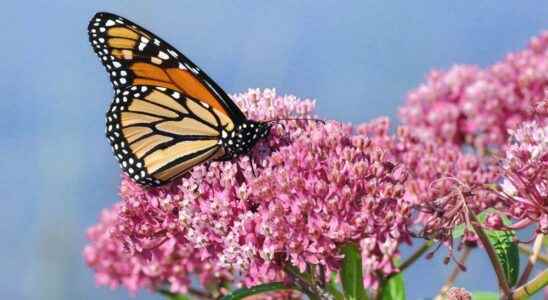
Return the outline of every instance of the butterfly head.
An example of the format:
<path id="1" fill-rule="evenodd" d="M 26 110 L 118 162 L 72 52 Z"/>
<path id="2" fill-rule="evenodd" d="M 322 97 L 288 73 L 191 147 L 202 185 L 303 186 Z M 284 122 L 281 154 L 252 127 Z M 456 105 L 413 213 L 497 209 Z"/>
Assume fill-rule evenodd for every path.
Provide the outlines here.
<path id="1" fill-rule="evenodd" d="M 270 129 L 272 125 L 268 123 L 258 122 L 248 120 L 240 124 L 231 131 L 222 131 L 221 141 L 220 141 L 223 146 L 228 157 L 231 158 L 246 154 L 248 153 L 259 140 L 268 136 Z"/>

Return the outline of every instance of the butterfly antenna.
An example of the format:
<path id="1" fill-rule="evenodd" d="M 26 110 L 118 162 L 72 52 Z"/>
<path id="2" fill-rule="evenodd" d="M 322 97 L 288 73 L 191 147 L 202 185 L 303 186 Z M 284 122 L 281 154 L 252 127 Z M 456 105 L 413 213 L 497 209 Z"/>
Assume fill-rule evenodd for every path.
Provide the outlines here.
<path id="1" fill-rule="evenodd" d="M 278 123 L 281 121 L 312 121 L 321 123 L 325 125 L 325 121 L 320 119 L 310 118 L 281 118 L 283 119 L 278 119 L 267 121 L 267 123 Z"/>

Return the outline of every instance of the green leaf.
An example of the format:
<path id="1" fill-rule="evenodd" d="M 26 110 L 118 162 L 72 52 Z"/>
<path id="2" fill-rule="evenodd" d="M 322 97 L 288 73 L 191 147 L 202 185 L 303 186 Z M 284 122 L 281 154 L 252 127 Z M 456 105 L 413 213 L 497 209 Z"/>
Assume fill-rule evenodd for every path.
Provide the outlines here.
<path id="1" fill-rule="evenodd" d="M 234 291 L 230 294 L 223 297 L 221 300 L 233 300 L 242 299 L 250 296 L 268 292 L 284 290 L 291 289 L 291 287 L 283 283 L 279 282 L 275 282 L 273 283 L 263 284 L 248 288 L 241 288 Z"/>
<path id="2" fill-rule="evenodd" d="M 162 295 L 165 296 L 166 299 L 171 300 L 192 300 L 187 295 L 181 294 L 172 293 L 169 289 L 168 287 L 163 287 L 158 289 L 157 288 L 157 292 Z"/>
<path id="3" fill-rule="evenodd" d="M 169 294 L 171 295 L 166 295 L 166 298 L 170 300 L 192 300 L 187 295 L 181 294 Z"/>
<path id="4" fill-rule="evenodd" d="M 406 299 L 405 291 L 405 287 L 404 282 L 403 275 L 401 272 L 396 275 L 392 276 L 387 282 L 383 284 L 382 289 L 381 300 L 402 300 Z"/>
<path id="5" fill-rule="evenodd" d="M 453 228 L 453 230 L 452 235 L 453 239 L 458 239 L 464 235 L 465 229 L 465 224 L 461 223 Z"/>
<path id="6" fill-rule="evenodd" d="M 454 227 L 453 230 L 452 235 L 453 239 L 457 239 L 461 238 L 464 234 L 466 230 L 471 231 L 472 231 L 472 228 L 467 226 L 463 223 L 461 223 Z M 494 211 L 490 208 L 487 209 L 481 212 L 476 216 L 479 221 L 479 222 L 483 224 L 485 220 L 488 213 Z"/>
<path id="7" fill-rule="evenodd" d="M 472 293 L 472 300 L 497 300 L 499 299 L 499 295 L 497 293 L 489 292 L 476 292 Z"/>
<path id="8" fill-rule="evenodd" d="M 358 247 L 353 244 L 347 244 L 342 247 L 342 251 L 344 255 L 344 258 L 340 275 L 346 300 L 363 300 L 368 298 L 363 285 L 362 262 L 361 256 Z"/>
<path id="9" fill-rule="evenodd" d="M 512 231 L 503 231 L 487 230 L 486 233 L 488 237 L 490 242 L 495 250 L 497 257 L 501 264 L 506 276 L 507 281 L 510 286 L 514 286 L 517 282 L 518 277 L 519 273 L 519 250 L 517 245 L 514 241 L 515 233 Z"/>
<path id="10" fill-rule="evenodd" d="M 336 299 L 334 300 L 344 300 L 344 297 L 343 293 L 340 292 L 338 286 L 336 282 L 336 273 L 332 273 L 330 281 L 327 283 L 326 288 L 329 293 Z"/>

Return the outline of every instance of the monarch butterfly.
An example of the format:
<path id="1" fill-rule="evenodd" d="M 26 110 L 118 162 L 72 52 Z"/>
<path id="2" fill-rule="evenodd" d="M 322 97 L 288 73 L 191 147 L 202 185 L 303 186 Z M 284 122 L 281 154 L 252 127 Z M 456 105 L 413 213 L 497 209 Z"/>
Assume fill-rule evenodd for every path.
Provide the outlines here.
<path id="1" fill-rule="evenodd" d="M 196 165 L 213 160 L 228 160 L 248 153 L 257 142 L 269 134 L 271 123 L 248 120 L 239 108 L 221 88 L 203 71 L 176 49 L 149 31 L 124 18 L 110 13 L 100 12 L 91 19 L 88 28 L 89 39 L 95 52 L 108 72 L 115 92 L 114 99 L 106 115 L 106 135 L 123 171 L 135 181 L 143 185 L 156 186 L 162 185 L 182 175 Z"/>

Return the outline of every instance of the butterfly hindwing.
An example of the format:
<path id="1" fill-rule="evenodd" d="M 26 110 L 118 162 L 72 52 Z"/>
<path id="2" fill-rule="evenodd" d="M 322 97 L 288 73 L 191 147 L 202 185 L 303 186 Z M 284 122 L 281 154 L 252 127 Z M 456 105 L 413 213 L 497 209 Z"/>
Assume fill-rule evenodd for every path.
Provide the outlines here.
<path id="1" fill-rule="evenodd" d="M 148 185 L 160 185 L 165 183 L 185 172 L 194 166 L 203 162 L 221 157 L 225 154 L 220 144 L 220 132 L 230 124 L 231 120 L 225 117 L 223 113 L 205 103 L 183 95 L 178 91 L 161 87 L 151 86 L 133 86 L 122 91 L 115 98 L 107 114 L 107 136 L 123 170 L 137 182 Z"/>
<path id="2" fill-rule="evenodd" d="M 233 103 L 228 95 L 211 79 L 191 61 L 173 47 L 152 33 L 125 18 L 109 13 L 102 12 L 96 14 L 91 20 L 88 27 L 89 38 L 93 48 L 108 72 L 116 94 L 129 87 L 136 85 L 158 86 L 172 89 L 190 97 L 204 102 L 222 112 L 237 122 L 243 122 L 246 118 L 239 108 Z"/>

